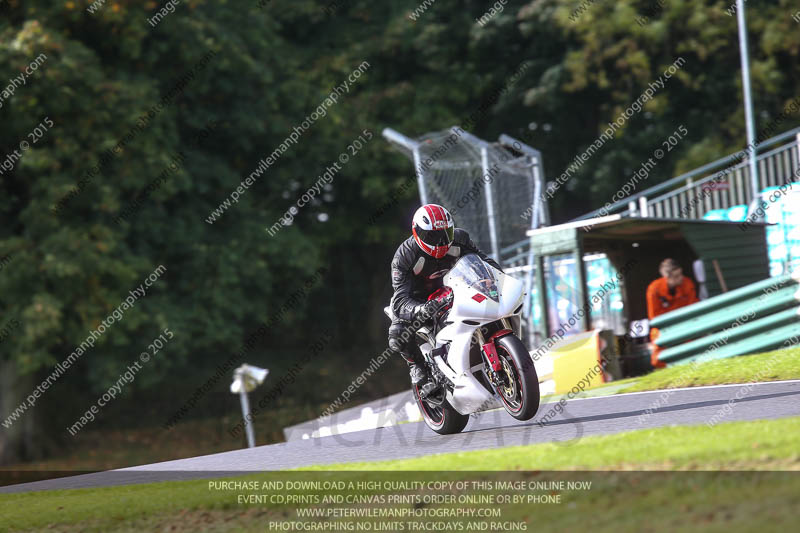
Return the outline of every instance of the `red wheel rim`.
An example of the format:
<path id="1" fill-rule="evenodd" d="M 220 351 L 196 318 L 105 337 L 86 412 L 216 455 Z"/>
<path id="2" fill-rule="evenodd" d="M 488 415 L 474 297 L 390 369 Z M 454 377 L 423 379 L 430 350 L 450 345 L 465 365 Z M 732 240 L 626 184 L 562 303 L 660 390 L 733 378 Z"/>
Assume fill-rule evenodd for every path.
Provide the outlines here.
<path id="1" fill-rule="evenodd" d="M 436 409 L 440 412 L 439 421 L 437 422 L 428 407 L 429 407 L 425 401 L 420 398 L 419 389 L 418 385 L 415 385 L 415 397 L 423 412 L 423 416 L 432 423 L 438 427 L 441 427 L 444 423 L 445 417 L 445 413 L 443 408 Z"/>

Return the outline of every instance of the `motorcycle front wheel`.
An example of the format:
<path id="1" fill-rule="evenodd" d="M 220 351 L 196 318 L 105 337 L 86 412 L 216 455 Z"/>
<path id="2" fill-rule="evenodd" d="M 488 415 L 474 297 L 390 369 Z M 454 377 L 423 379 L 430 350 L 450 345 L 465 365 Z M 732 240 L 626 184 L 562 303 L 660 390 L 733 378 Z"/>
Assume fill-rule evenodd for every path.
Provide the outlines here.
<path id="1" fill-rule="evenodd" d="M 534 365 L 529 353 L 522 342 L 514 335 L 510 334 L 499 338 L 496 342 L 497 352 L 503 366 L 497 373 L 504 375 L 506 384 L 497 386 L 496 390 L 500 396 L 506 411 L 513 417 L 519 420 L 529 420 L 537 413 L 540 401 L 540 392 L 538 378 Z"/>
<path id="2" fill-rule="evenodd" d="M 446 398 L 439 406 L 430 403 L 420 398 L 419 389 L 417 385 L 413 385 L 412 390 L 418 407 L 427 426 L 435 432 L 444 435 L 458 433 L 464 429 L 468 422 L 469 416 L 458 413 L 449 403 Z"/>

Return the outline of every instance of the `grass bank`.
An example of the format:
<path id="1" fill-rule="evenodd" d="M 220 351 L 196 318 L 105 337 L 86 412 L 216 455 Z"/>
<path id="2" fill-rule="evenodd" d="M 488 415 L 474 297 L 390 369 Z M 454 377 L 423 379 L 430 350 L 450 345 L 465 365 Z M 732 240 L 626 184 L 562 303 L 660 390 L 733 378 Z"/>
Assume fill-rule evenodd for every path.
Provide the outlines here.
<path id="1" fill-rule="evenodd" d="M 405 479 L 490 479 L 495 476 L 542 480 L 577 479 L 591 482 L 592 489 L 580 492 L 560 491 L 559 502 L 548 505 L 498 504 L 504 522 L 526 524 L 538 531 L 561 531 L 591 523 L 593 531 L 641 530 L 646 522 L 650 531 L 725 531 L 734 525 L 741 531 L 763 530 L 764 524 L 788 526 L 793 523 L 796 497 L 800 490 L 800 475 L 774 470 L 800 470 L 800 454 L 795 441 L 800 431 L 800 417 L 777 420 L 720 424 L 714 427 L 672 427 L 585 438 L 569 446 L 545 444 L 439 455 L 406 460 L 338 465 L 294 471 L 245 476 L 238 480 L 273 480 L 288 476 L 303 476 L 311 480 L 372 480 L 393 474 Z M 0 496 L 0 531 L 164 531 L 267 531 L 270 522 L 297 520 L 297 505 L 240 503 L 238 495 L 247 491 L 211 490 L 208 481 L 189 481 L 104 488 L 43 492 Z M 704 470 L 751 470 L 747 472 L 716 472 Z M 669 470 L 674 472 L 647 472 L 642 470 Z M 378 489 L 358 493 L 381 493 Z M 354 509 L 359 505 L 337 505 Z"/>

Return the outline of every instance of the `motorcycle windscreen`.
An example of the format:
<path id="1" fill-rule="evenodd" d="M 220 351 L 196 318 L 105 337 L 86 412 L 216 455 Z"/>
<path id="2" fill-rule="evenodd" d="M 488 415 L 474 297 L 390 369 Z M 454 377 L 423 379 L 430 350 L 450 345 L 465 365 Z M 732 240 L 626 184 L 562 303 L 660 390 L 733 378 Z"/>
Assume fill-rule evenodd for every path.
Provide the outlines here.
<path id="1" fill-rule="evenodd" d="M 449 280 L 458 280 L 462 283 L 497 303 L 499 303 L 499 294 L 497 286 L 497 280 L 492 270 L 476 254 L 468 254 L 459 259 L 447 275 Z"/>

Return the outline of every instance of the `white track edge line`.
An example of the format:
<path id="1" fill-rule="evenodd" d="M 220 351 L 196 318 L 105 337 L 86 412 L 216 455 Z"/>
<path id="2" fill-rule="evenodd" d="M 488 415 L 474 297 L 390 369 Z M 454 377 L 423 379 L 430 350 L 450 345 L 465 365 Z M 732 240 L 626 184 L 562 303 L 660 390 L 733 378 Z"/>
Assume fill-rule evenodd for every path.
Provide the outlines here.
<path id="1" fill-rule="evenodd" d="M 660 389 L 649 391 L 641 391 L 626 393 L 569 399 L 566 401 L 571 402 L 581 400 L 594 400 L 617 397 L 617 398 L 631 395 L 652 394 L 660 394 L 668 391 L 671 392 L 717 388 L 738 387 L 753 385 L 789 384 L 791 383 L 800 384 L 800 379 L 792 380 L 769 381 L 757 382 L 749 382 L 729 384 L 709 385 L 690 387 Z M 560 402 L 560 400 L 544 402 L 540 405 L 547 405 Z"/>

